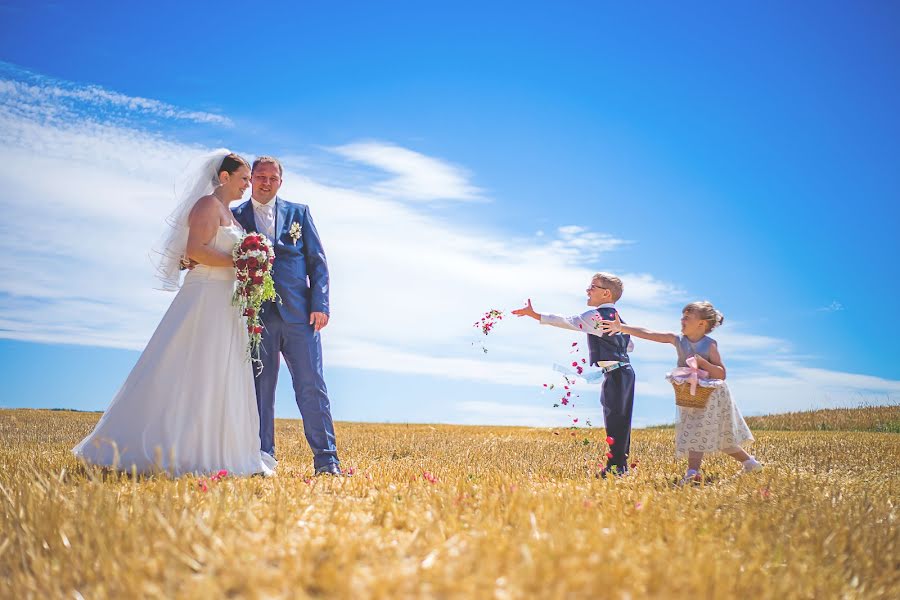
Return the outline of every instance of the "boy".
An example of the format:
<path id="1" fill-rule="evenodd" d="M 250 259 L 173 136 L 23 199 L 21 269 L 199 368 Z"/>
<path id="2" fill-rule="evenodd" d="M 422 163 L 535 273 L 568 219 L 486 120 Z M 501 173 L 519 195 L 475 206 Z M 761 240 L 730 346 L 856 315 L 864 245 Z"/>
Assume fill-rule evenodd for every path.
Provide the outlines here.
<path id="1" fill-rule="evenodd" d="M 529 298 L 525 307 L 511 312 L 518 316 L 529 316 L 544 324 L 587 333 L 591 365 L 600 367 L 605 374 L 601 390 L 601 401 L 607 435 L 615 439 L 610 449 L 612 456 L 608 461 L 602 475 L 613 472 L 617 475 L 624 475 L 628 470 L 627 458 L 629 453 L 635 377 L 628 354 L 634 348 L 629 335 L 620 333 L 604 335 L 599 325 L 600 320 L 614 320 L 617 312 L 615 305 L 623 293 L 623 283 L 618 277 L 601 271 L 593 276 L 590 286 L 586 289 L 588 306 L 595 307 L 580 315 L 569 317 L 536 313 Z"/>

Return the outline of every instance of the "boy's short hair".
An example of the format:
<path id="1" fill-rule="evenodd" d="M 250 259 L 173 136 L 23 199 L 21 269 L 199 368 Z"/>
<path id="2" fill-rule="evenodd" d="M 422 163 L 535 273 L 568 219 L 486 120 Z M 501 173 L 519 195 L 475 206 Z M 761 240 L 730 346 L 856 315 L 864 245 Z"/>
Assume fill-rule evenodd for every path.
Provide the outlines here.
<path id="1" fill-rule="evenodd" d="M 622 280 L 618 277 L 609 273 L 603 272 L 598 272 L 593 276 L 592 281 L 600 281 L 600 287 L 607 289 L 611 292 L 613 302 L 617 302 L 622 296 L 624 288 Z"/>

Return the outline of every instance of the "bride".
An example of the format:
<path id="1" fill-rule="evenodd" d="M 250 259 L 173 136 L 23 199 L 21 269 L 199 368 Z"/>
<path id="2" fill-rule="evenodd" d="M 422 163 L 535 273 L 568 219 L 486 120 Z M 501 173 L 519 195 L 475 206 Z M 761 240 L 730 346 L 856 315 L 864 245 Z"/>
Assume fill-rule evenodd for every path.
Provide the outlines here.
<path id="1" fill-rule="evenodd" d="M 164 239 L 156 268 L 166 290 L 175 291 L 179 286 L 179 262 L 184 255 L 200 264 L 187 274 L 183 284 L 134 367 L 91 434 L 73 449 L 74 454 L 89 464 L 142 473 L 165 471 L 174 475 L 213 473 L 223 469 L 235 475 L 274 474 L 275 460 L 260 450 L 259 421 L 252 370 L 247 354 L 248 336 L 244 319 L 231 300 L 236 280 L 231 251 L 244 234 L 227 205 L 243 196 L 250 183 L 250 167 L 242 157 L 223 149 L 201 158 L 181 186 L 180 203 L 169 219 L 171 230 Z"/>

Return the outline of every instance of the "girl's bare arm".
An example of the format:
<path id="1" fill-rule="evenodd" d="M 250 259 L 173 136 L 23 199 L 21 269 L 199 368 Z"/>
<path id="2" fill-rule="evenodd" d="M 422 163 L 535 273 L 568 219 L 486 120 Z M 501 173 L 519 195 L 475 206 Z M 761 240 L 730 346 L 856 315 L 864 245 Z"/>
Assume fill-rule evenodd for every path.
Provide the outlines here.
<path id="1" fill-rule="evenodd" d="M 695 356 L 699 368 L 708 371 L 710 378 L 726 380 L 726 370 L 717 347 L 717 343 L 713 343 L 710 348 L 710 359 L 707 360 L 698 355 Z"/>
<path id="2" fill-rule="evenodd" d="M 622 333 L 643 339 L 660 343 L 677 344 L 677 335 L 673 333 L 651 331 L 645 328 L 627 325 L 622 323 L 617 313 L 612 321 L 602 320 L 599 323 L 604 333 Z"/>

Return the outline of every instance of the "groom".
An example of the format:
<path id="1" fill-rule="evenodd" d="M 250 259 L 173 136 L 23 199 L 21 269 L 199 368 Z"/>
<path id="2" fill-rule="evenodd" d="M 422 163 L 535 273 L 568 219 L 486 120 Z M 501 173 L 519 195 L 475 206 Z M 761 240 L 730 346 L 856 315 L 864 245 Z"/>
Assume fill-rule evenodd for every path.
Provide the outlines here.
<path id="1" fill-rule="evenodd" d="M 273 245 L 275 253 L 273 276 L 276 291 L 282 301 L 266 303 L 259 313 L 264 327 L 260 355 L 264 369 L 256 374 L 255 382 L 260 421 L 261 450 L 275 457 L 274 430 L 275 391 L 280 363 L 279 355 L 283 356 L 291 375 L 297 403 L 301 414 L 306 438 L 314 454 L 315 474 L 342 475 L 336 448 L 334 429 L 322 367 L 322 351 L 319 331 L 327 325 L 329 318 L 329 277 L 324 251 L 307 206 L 288 202 L 276 196 L 282 182 L 283 170 L 279 160 L 262 155 L 253 162 L 251 173 L 252 195 L 250 200 L 233 209 L 236 220 L 249 232 L 263 233 Z"/>

